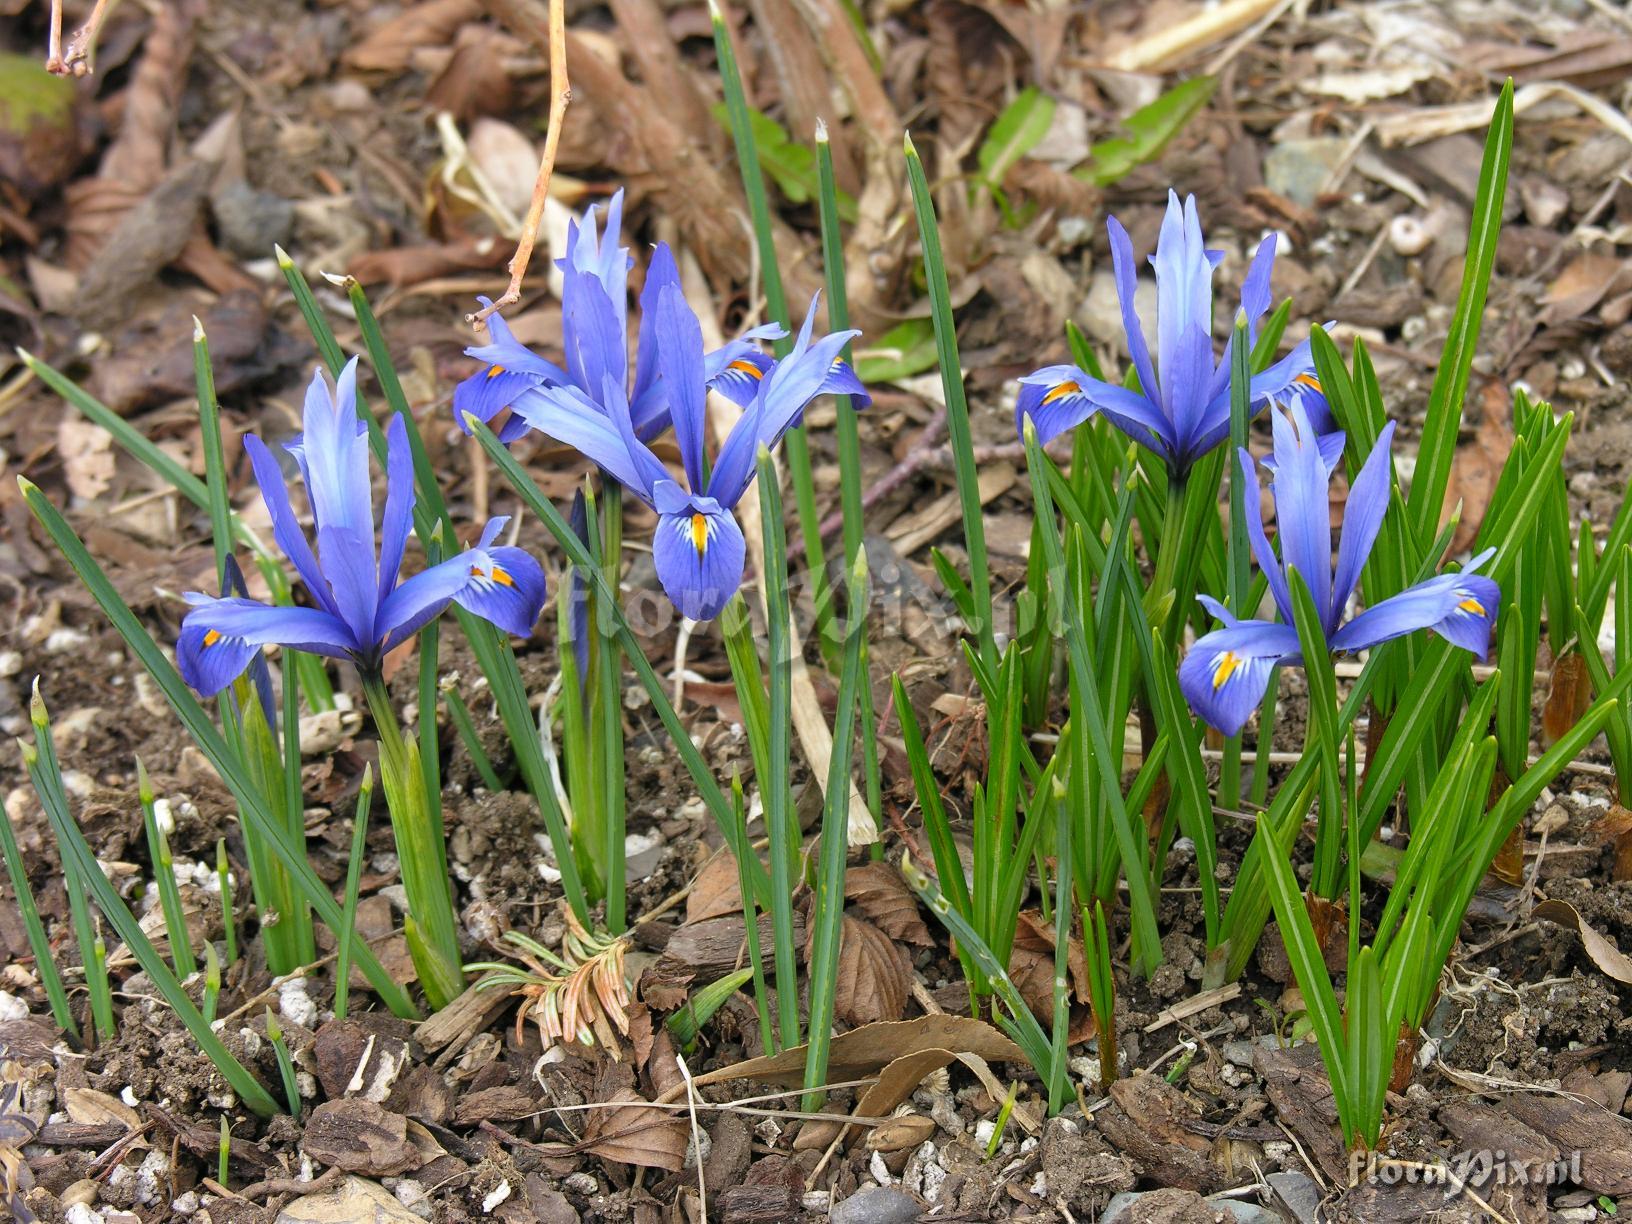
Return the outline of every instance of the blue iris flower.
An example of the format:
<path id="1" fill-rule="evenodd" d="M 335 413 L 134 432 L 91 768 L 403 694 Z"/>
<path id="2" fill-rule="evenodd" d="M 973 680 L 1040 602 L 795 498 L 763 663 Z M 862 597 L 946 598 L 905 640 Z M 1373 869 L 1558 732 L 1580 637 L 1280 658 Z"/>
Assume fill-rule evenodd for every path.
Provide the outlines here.
<path id="1" fill-rule="evenodd" d="M 278 546 L 292 562 L 316 607 L 274 607 L 240 596 L 219 598 L 196 593 L 186 596 L 193 607 L 184 620 L 177 648 L 179 668 L 190 686 L 207 696 L 218 692 L 244 671 L 268 643 L 353 661 L 362 671 L 377 673 L 384 656 L 454 602 L 512 634 L 529 635 L 545 600 L 545 579 L 539 563 L 522 549 L 493 545 L 506 519 L 491 519 L 477 545 L 406 580 L 398 580 L 415 500 L 412 458 L 403 421 L 394 415 L 388 430 L 387 494 L 381 519 L 377 560 L 367 430 L 355 411 L 356 358 L 352 358 L 333 387 L 319 368 L 306 393 L 302 436 L 287 445 L 303 475 L 316 528 L 316 553 L 295 517 L 277 460 L 259 437 L 246 436 L 245 443 Z"/>
<path id="2" fill-rule="evenodd" d="M 667 394 L 657 376 L 652 329 L 656 302 L 667 288 L 680 289 L 678 269 L 668 244 L 657 244 L 640 298 L 641 318 L 632 384 L 628 384 L 628 272 L 632 262 L 626 248 L 619 247 L 623 194 L 620 189 L 608 204 L 604 232 L 598 232 L 594 207 L 569 224 L 565 258 L 559 262 L 563 272 L 562 329 L 565 368 L 535 354 L 518 340 L 500 315 L 488 316 L 489 343 L 464 350 L 486 366 L 457 385 L 453 399 L 455 418 L 468 433 L 467 413 L 488 424 L 531 388 L 574 386 L 605 416 L 602 380 L 608 373 L 624 384 L 635 435 L 648 442 L 671 423 Z M 705 383 L 745 407 L 755 399 L 760 384 L 776 363 L 760 349 L 760 342 L 784 338 L 786 331 L 775 323 L 755 327 L 705 357 Z M 848 366 L 836 361 L 825 391 L 857 397 L 856 408 L 865 407 L 871 399 Z M 529 421 L 514 413 L 495 430 L 500 441 L 508 445 L 527 432 Z"/>
<path id="3" fill-rule="evenodd" d="M 660 582 L 681 614 L 696 621 L 715 617 L 741 585 L 746 545 L 733 511 L 753 477 L 759 447 L 774 447 L 814 398 L 833 389 L 839 352 L 859 331 L 841 331 L 812 340 L 816 299 L 788 356 L 763 367 L 742 413 L 708 471 L 704 442 L 709 365 L 704 355 L 700 325 L 675 282 L 661 284 L 651 296 L 642 325 L 651 331 L 639 354 L 642 365 L 650 361 L 669 410 L 684 470 L 684 483 L 674 478 L 640 437 L 612 345 L 613 332 L 603 294 L 591 285 L 578 298 L 589 320 L 600 316 L 600 326 L 580 329 L 579 337 L 607 336 L 600 346 L 585 345 L 579 359 L 585 371 L 599 377 L 600 394 L 593 398 L 577 383 L 531 388 L 512 404 L 513 412 L 537 429 L 584 454 L 653 508 L 659 517 L 653 541 L 654 562 Z"/>
<path id="4" fill-rule="evenodd" d="M 1072 364 L 1049 365 L 1022 379 L 1016 410 L 1016 428 L 1023 434 L 1025 417 L 1030 416 L 1043 444 L 1097 414 L 1103 414 L 1123 433 L 1162 456 L 1172 473 L 1182 478 L 1194 462 L 1228 437 L 1230 425 L 1230 345 L 1221 360 L 1214 360 L 1212 276 L 1223 254 L 1206 249 L 1193 195 L 1182 203 L 1172 190 L 1152 264 L 1156 272 L 1158 302 L 1157 350 L 1155 366 L 1135 306 L 1137 275 L 1131 241 L 1115 216 L 1107 221 L 1113 268 L 1127 344 L 1140 385 L 1137 391 L 1099 380 Z M 1255 412 L 1271 400 L 1303 396 L 1307 412 L 1319 432 L 1329 432 L 1332 423 L 1315 374 L 1308 341 L 1251 379 L 1251 405 Z M 1249 342 L 1256 342 L 1258 323 L 1269 308 L 1276 236 L 1271 234 L 1259 245 L 1244 282 L 1241 301 Z"/>
<path id="5" fill-rule="evenodd" d="M 1278 622 L 1239 619 L 1207 595 L 1198 598 L 1225 626 L 1203 636 L 1191 648 L 1178 669 L 1181 686 L 1194 712 L 1227 736 L 1238 733 L 1262 699 L 1273 666 L 1301 662 L 1299 637 L 1294 625 L 1288 574 L 1294 568 L 1306 583 L 1331 649 L 1354 652 L 1421 629 L 1430 629 L 1482 659 L 1487 655 L 1500 597 L 1496 582 L 1474 572 L 1488 561 L 1494 549 L 1477 554 L 1463 570 L 1434 576 L 1370 607 L 1344 622 L 1346 607 L 1375 544 L 1391 495 L 1393 422 L 1387 423 L 1349 491 L 1333 570 L 1329 510 L 1329 478 L 1341 452 L 1341 432 L 1335 450 L 1316 434 L 1302 400 L 1293 400 L 1289 413 L 1273 412 L 1274 459 L 1268 462 L 1281 550 L 1278 558 L 1266 537 L 1257 495 L 1245 498 L 1250 541 L 1281 618 Z M 1256 487 L 1255 465 L 1244 449 L 1239 463 L 1250 490 Z"/>

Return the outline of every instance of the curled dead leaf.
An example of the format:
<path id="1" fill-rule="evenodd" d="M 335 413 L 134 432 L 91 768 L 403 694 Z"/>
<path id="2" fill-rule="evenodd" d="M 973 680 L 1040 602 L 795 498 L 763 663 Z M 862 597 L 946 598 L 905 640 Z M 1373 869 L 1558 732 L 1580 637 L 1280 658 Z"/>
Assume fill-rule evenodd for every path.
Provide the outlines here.
<path id="1" fill-rule="evenodd" d="M 1623 984 L 1632 985 L 1632 959 L 1620 951 L 1613 941 L 1588 924 L 1574 907 L 1566 902 L 1554 899 L 1543 902 L 1535 907 L 1532 915 L 1576 930 L 1581 938 L 1583 949 L 1598 968 L 1614 980 Z"/>
<path id="2" fill-rule="evenodd" d="M 570 1151 L 591 1154 L 620 1163 L 675 1172 L 683 1168 L 688 1139 L 685 1118 L 681 1115 L 654 1108 L 631 1091 L 624 1090 L 611 1097 L 621 1107 L 591 1110 L 581 1143 L 570 1145 Z"/>
<path id="3" fill-rule="evenodd" d="M 1585 660 L 1579 651 L 1572 650 L 1555 660 L 1551 672 L 1549 689 L 1543 711 L 1541 739 L 1544 746 L 1551 746 L 1566 734 L 1585 713 L 1591 703 L 1591 687 Z"/>
<path id="4" fill-rule="evenodd" d="M 447 45 L 461 26 L 480 17 L 483 9 L 477 0 L 428 0 L 410 6 L 374 29 L 343 54 L 342 61 L 347 67 L 363 71 L 400 72 L 407 67 L 413 52 L 420 47 Z"/>

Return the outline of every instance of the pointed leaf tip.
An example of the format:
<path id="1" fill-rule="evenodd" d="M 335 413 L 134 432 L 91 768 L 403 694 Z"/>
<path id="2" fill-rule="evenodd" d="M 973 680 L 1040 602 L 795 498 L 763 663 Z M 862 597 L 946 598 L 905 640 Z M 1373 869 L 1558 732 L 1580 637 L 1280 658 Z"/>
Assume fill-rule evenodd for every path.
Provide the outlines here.
<path id="1" fill-rule="evenodd" d="M 274 252 L 276 260 L 280 267 L 286 269 L 293 267 L 293 262 L 288 254 L 280 244 L 274 244 Z"/>
<path id="2" fill-rule="evenodd" d="M 193 339 L 195 344 L 204 342 L 207 339 L 205 329 L 199 317 L 196 314 L 192 316 L 193 326 Z"/>
<path id="3" fill-rule="evenodd" d="M 43 698 L 40 685 L 40 677 L 36 676 L 32 683 L 30 706 L 30 714 L 31 720 L 36 727 L 43 727 L 48 725 L 49 717 Z"/>
<path id="4" fill-rule="evenodd" d="M 903 132 L 903 144 L 905 155 L 910 158 L 917 158 L 918 156 L 910 131 Z"/>
<path id="5" fill-rule="evenodd" d="M 829 143 L 829 139 L 827 126 L 823 118 L 818 117 L 816 121 L 815 130 L 815 141 L 819 144 Z"/>

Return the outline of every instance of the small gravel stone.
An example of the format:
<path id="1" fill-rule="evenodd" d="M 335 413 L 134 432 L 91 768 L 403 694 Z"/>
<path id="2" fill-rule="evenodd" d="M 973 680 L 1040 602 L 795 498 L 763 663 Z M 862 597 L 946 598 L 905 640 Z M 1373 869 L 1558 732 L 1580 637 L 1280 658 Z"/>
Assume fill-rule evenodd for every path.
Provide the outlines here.
<path id="1" fill-rule="evenodd" d="M 855 1195 L 834 1207 L 828 1217 L 833 1224 L 907 1224 L 918 1219 L 923 1209 L 916 1199 L 902 1191 L 889 1187 L 873 1186 L 861 1188 Z"/>

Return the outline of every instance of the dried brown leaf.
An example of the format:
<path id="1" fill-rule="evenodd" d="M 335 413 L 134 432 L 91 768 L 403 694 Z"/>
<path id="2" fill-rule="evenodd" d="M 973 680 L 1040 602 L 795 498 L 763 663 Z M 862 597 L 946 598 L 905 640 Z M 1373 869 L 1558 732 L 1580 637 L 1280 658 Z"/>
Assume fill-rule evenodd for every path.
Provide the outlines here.
<path id="1" fill-rule="evenodd" d="M 911 979 L 911 966 L 905 952 L 897 943 L 871 923 L 845 916 L 834 993 L 835 1016 L 852 1025 L 899 1019 L 904 1010 Z"/>
<path id="2" fill-rule="evenodd" d="M 424 46 L 444 45 L 450 42 L 458 29 L 481 16 L 482 9 L 477 0 L 428 0 L 408 8 L 377 27 L 344 53 L 341 60 L 347 67 L 365 71 L 400 72 L 406 67 L 415 49 Z"/>
<path id="3" fill-rule="evenodd" d="M 1551 672 L 1549 689 L 1543 710 L 1541 740 L 1544 746 L 1551 746 L 1573 728 L 1591 704 L 1592 691 L 1585 661 L 1579 651 L 1572 650 L 1555 660 Z"/>
<path id="4" fill-rule="evenodd" d="M 920 946 L 930 946 L 933 941 L 919 911 L 917 900 L 893 865 L 883 862 L 869 862 L 847 871 L 845 883 L 845 899 L 854 903 L 865 917 L 891 938 Z"/>
<path id="5" fill-rule="evenodd" d="M 432 279 L 464 272 L 486 270 L 498 267 L 507 260 L 513 249 L 511 244 L 483 238 L 455 243 L 408 246 L 362 253 L 352 260 L 348 272 L 363 285 L 386 283 L 394 287 L 408 287 Z"/>
<path id="6" fill-rule="evenodd" d="M 632 1091 L 623 1088 L 607 1099 L 612 1102 L 629 1102 L 624 1108 L 589 1110 L 583 1140 L 571 1149 L 620 1163 L 675 1172 L 683 1168 L 688 1139 L 687 1125 L 683 1116 L 654 1108 Z"/>
<path id="7" fill-rule="evenodd" d="M 1052 212 L 1061 217 L 1094 217 L 1098 211 L 1101 195 L 1097 187 L 1044 162 L 1022 158 L 1011 167 L 1003 181 L 1004 190 L 1014 202 L 1030 201 L 1043 210 Z"/>
<path id="8" fill-rule="evenodd" d="M 1624 263 L 1612 253 L 1601 251 L 1585 251 L 1569 262 L 1549 285 L 1544 298 L 1543 321 L 1548 324 L 1564 322 L 1587 314 L 1615 288 L 1619 287 L 1626 272 Z"/>
<path id="9" fill-rule="evenodd" d="M 1576 930 L 1582 941 L 1583 948 L 1596 966 L 1608 976 L 1625 985 L 1632 985 L 1632 959 L 1620 951 L 1613 941 L 1588 924 L 1573 906 L 1563 901 L 1554 899 L 1543 902 L 1534 908 L 1533 917 L 1545 919 Z"/>
<path id="10" fill-rule="evenodd" d="M 1022 911 L 1018 916 L 1015 939 L 1011 950 L 1009 973 L 1028 1005 L 1041 1018 L 1048 1020 L 1053 1015 L 1053 990 L 1055 947 L 1053 925 L 1043 920 L 1039 911 Z M 1074 997 L 1077 1002 L 1087 1002 L 1089 998 L 1087 970 L 1083 947 L 1073 933 L 1068 946 L 1067 963 Z"/>
<path id="11" fill-rule="evenodd" d="M 1454 456 L 1444 504 L 1447 510 L 1462 502 L 1462 516 L 1451 545 L 1452 552 L 1462 552 L 1470 546 L 1483 522 L 1498 477 L 1513 444 L 1512 430 L 1506 418 L 1507 402 L 1505 388 L 1493 383 L 1485 388 L 1481 398 L 1483 413 L 1471 443 L 1458 446 Z"/>
<path id="12" fill-rule="evenodd" d="M 736 861 L 729 851 L 722 850 L 707 861 L 700 870 L 687 898 L 686 921 L 690 923 L 741 912 L 740 875 Z"/>
<path id="13" fill-rule="evenodd" d="M 426 104 L 437 111 L 446 111 L 462 122 L 479 115 L 495 115 L 510 112 L 513 96 L 512 82 L 503 62 L 508 41 L 487 27 L 472 25 L 462 29 L 452 55 L 427 89 Z"/>
<path id="14" fill-rule="evenodd" d="M 874 1076 L 898 1060 L 934 1051 L 951 1057 L 976 1059 L 983 1065 L 988 1061 L 1024 1062 L 1024 1055 L 1012 1041 L 989 1023 L 969 1016 L 943 1013 L 918 1017 L 911 1020 L 864 1025 L 834 1037 L 829 1053 L 828 1076 L 833 1082 Z M 693 1081 L 698 1087 L 734 1079 L 750 1079 L 792 1088 L 803 1084 L 807 1048 L 798 1046 L 773 1055 L 752 1059 L 695 1076 Z M 895 1103 L 905 1099 L 932 1067 L 926 1068 L 907 1087 Z M 659 1103 L 671 1101 L 680 1094 L 672 1090 L 659 1097 Z M 882 1108 L 881 1113 L 893 1108 L 893 1104 Z"/>

